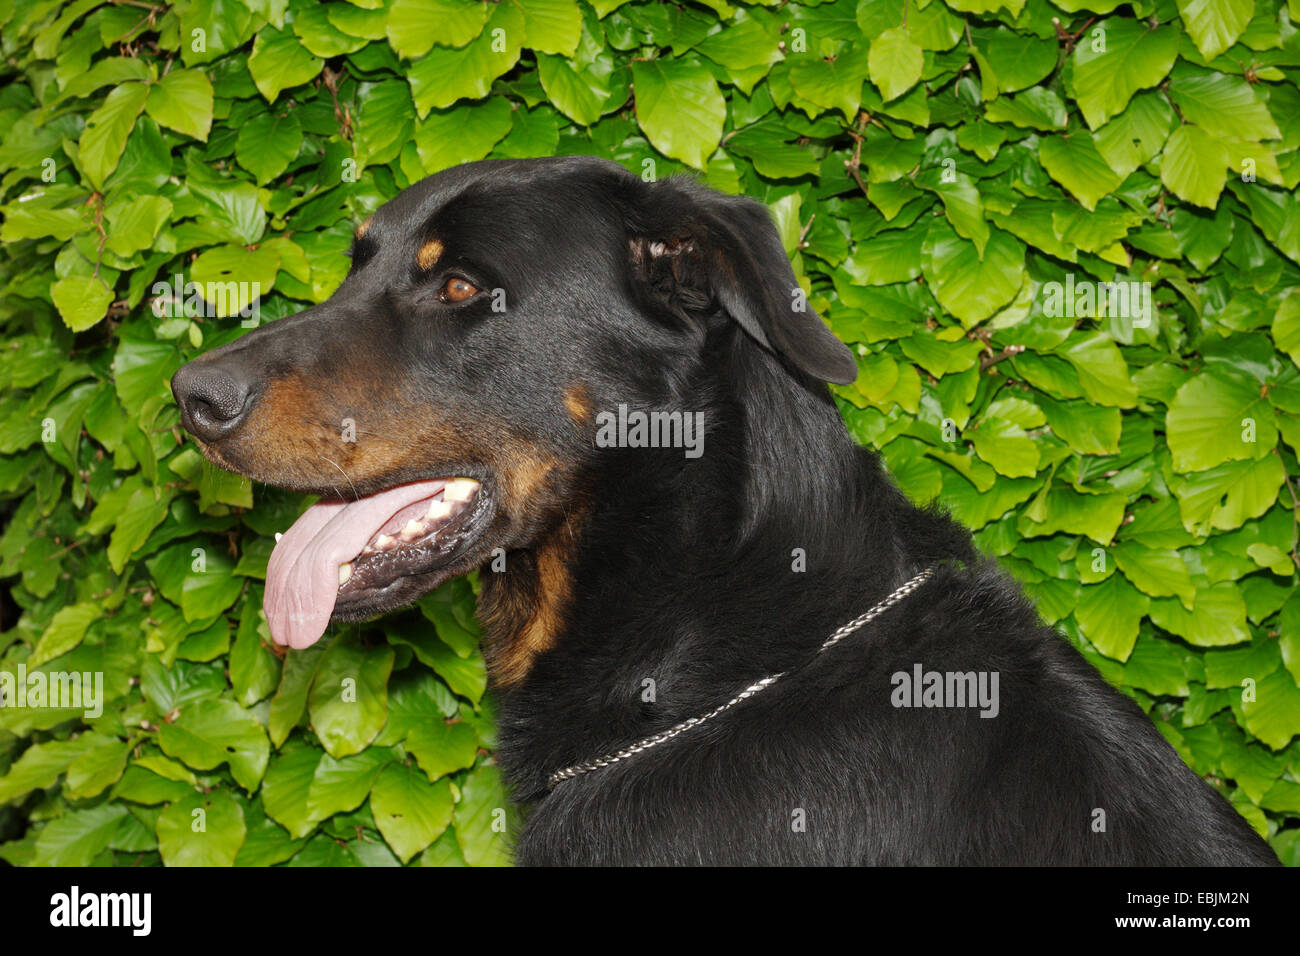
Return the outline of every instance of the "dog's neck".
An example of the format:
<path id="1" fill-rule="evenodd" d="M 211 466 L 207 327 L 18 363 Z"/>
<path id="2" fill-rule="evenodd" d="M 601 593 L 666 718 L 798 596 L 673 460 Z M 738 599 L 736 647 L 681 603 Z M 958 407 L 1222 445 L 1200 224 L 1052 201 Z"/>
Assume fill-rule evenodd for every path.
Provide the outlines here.
<path id="1" fill-rule="evenodd" d="M 886 479 L 875 456 L 855 446 L 824 387 L 797 380 L 772 356 L 752 346 L 741 349 L 677 399 L 688 410 L 694 401 L 707 417 L 703 455 L 688 460 L 680 449 L 613 448 L 601 460 L 597 481 L 584 507 L 500 575 L 485 574 L 480 610 L 494 686 L 504 694 L 502 753 L 506 764 L 525 768 L 529 782 L 583 754 L 564 752 L 564 742 L 539 737 L 537 714 L 560 709 L 574 734 L 590 732 L 593 751 L 607 744 L 610 727 L 622 728 L 629 740 L 668 717 L 709 708 L 723 689 L 708 680 L 711 672 L 759 675 L 797 665 L 829 633 L 937 558 L 967 555 L 970 541 L 947 520 L 915 509 Z"/>

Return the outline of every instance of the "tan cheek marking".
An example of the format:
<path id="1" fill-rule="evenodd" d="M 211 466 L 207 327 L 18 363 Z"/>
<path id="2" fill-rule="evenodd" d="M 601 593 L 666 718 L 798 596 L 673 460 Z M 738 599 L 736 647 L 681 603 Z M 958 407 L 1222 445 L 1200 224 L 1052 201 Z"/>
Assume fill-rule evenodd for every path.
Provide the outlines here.
<path id="1" fill-rule="evenodd" d="M 426 271 L 436 264 L 444 251 L 444 247 L 441 241 L 435 239 L 427 242 L 421 247 L 416 256 L 416 262 L 420 269 Z"/>
<path id="2" fill-rule="evenodd" d="M 370 227 L 373 220 L 373 215 L 361 223 L 357 229 L 355 235 L 357 239 L 363 238 Z"/>
<path id="3" fill-rule="evenodd" d="M 498 581 L 492 575 L 484 595 L 488 600 L 480 606 L 488 639 L 485 646 L 489 670 L 495 685 L 504 688 L 515 686 L 526 677 L 536 656 L 555 646 L 566 619 L 574 595 L 570 567 L 574 554 L 573 526 L 579 518 L 575 515 L 534 551 L 533 566 L 504 581 Z"/>
<path id="4" fill-rule="evenodd" d="M 527 514 L 533 501 L 538 497 L 542 484 L 557 470 L 558 462 L 525 448 L 506 455 L 503 462 L 505 499 L 503 503 L 513 513 L 519 515 Z"/>

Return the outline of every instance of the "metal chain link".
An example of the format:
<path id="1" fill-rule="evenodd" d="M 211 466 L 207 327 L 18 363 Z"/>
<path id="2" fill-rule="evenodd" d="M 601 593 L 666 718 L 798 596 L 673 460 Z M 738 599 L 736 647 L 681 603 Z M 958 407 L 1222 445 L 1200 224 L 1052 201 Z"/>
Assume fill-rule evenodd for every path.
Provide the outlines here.
<path id="1" fill-rule="evenodd" d="M 626 748 L 584 763 L 567 767 L 552 774 L 548 779 L 548 789 L 554 789 L 560 782 L 619 762 L 674 738 L 686 731 L 705 723 L 776 683 L 790 672 L 784 671 L 763 678 L 750 685 L 725 703 L 702 715 L 690 718 L 668 729 L 645 738 Z M 817 655 L 824 653 L 840 641 L 899 603 L 927 581 L 935 571 L 933 566 L 922 571 L 866 612 L 837 629 L 818 649 Z"/>

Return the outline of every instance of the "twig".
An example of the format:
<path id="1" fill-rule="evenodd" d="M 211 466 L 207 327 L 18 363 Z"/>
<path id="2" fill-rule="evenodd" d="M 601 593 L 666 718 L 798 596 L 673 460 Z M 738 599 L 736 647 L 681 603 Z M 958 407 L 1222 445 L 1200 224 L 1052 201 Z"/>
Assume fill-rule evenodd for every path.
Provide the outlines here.
<path id="1" fill-rule="evenodd" d="M 871 116 L 865 111 L 860 111 L 855 129 L 851 129 L 847 132 L 856 141 L 851 158 L 845 162 L 847 171 L 860 188 L 865 197 L 867 194 L 867 187 L 862 179 L 860 171 L 862 149 L 864 141 L 864 134 L 866 126 L 871 122 Z"/>
<path id="2" fill-rule="evenodd" d="M 1025 351 L 1025 346 L 1021 345 L 1011 345 L 1004 348 L 1001 353 L 996 355 L 990 350 L 981 355 L 980 364 L 982 371 L 986 371 L 990 368 L 1009 358 L 1013 357 Z"/>
<path id="3" fill-rule="evenodd" d="M 805 239 L 816 217 L 816 213 L 813 213 L 806 224 L 802 228 L 797 241 L 797 247 L 802 249 L 806 247 Z"/>

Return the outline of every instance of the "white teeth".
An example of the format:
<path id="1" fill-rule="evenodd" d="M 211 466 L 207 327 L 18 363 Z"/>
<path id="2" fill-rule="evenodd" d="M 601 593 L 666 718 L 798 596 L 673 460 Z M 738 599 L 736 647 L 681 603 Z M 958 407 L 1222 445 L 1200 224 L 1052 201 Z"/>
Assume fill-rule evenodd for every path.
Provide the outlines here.
<path id="1" fill-rule="evenodd" d="M 460 478 L 452 480 L 445 488 L 443 494 L 444 501 L 463 503 L 469 501 L 477 490 L 479 483 L 471 479 Z"/>
<path id="2" fill-rule="evenodd" d="M 339 584 L 341 586 L 347 583 L 352 574 L 353 567 L 350 561 L 339 566 L 338 572 Z"/>
<path id="3" fill-rule="evenodd" d="M 401 543 L 409 543 L 428 536 L 435 530 L 431 525 L 436 522 L 443 522 L 462 509 L 462 505 L 471 500 L 478 491 L 479 483 L 472 479 L 460 478 L 449 481 L 444 487 L 442 497 L 431 500 L 424 517 L 410 519 L 396 535 L 379 534 L 365 546 L 362 553 L 391 550 Z"/>
<path id="4" fill-rule="evenodd" d="M 281 539 L 283 535 L 279 532 L 276 532 L 274 536 L 276 542 L 278 543 Z"/>

